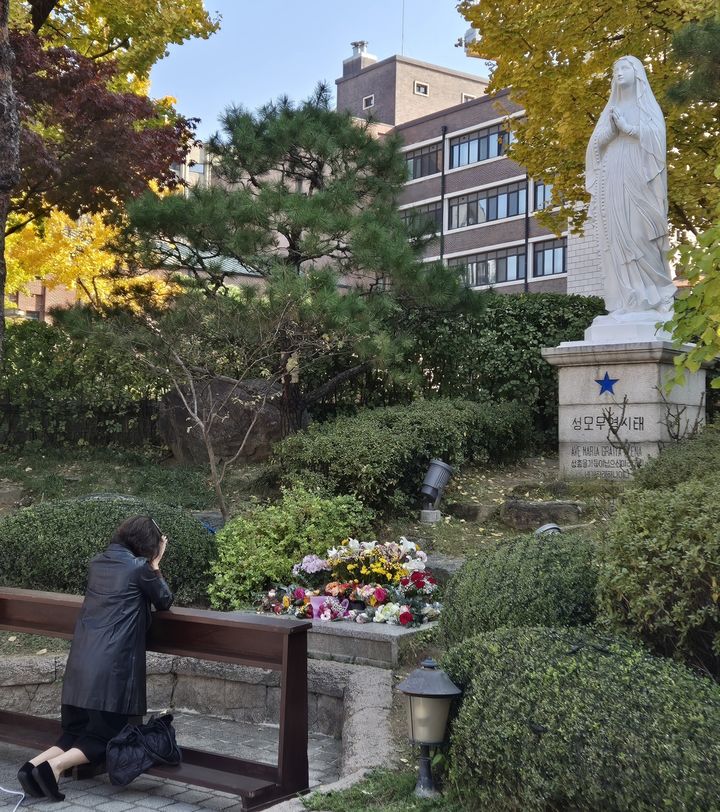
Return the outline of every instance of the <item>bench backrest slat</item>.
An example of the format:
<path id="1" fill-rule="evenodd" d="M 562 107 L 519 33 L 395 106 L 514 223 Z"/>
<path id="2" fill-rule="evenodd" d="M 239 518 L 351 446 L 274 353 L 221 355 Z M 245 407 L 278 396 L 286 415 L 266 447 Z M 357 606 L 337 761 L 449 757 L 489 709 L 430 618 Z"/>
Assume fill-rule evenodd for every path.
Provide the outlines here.
<path id="1" fill-rule="evenodd" d="M 154 613 L 147 643 L 148 650 L 278 670 L 282 670 L 285 650 L 284 638 L 306 631 L 312 625 L 307 622 L 195 609 L 173 609 L 169 611 Z M 0 587 L 0 628 L 14 631 L 32 633 L 71 639 L 83 599 L 78 596 Z"/>
<path id="2" fill-rule="evenodd" d="M 312 626 L 310 622 L 234 613 L 224 613 L 195 609 L 174 608 L 167 611 L 154 613 L 151 627 L 148 633 L 147 649 L 155 651 L 281 671 L 280 709 L 276 797 L 285 797 L 308 788 L 308 763 L 307 632 Z M 71 639 L 82 604 L 82 597 L 55 593 L 0 587 L 0 629 Z M 258 765 L 266 772 L 273 769 L 270 765 Z"/>

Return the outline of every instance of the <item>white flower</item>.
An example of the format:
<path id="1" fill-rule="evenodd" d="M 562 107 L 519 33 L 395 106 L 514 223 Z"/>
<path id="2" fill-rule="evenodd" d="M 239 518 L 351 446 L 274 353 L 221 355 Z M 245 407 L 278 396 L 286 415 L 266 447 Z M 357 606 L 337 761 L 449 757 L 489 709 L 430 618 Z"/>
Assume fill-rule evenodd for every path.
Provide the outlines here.
<path id="1" fill-rule="evenodd" d="M 417 550 L 417 545 L 413 542 L 409 541 L 405 536 L 401 536 L 400 541 L 400 547 L 403 554 L 413 551 Z"/>
<path id="2" fill-rule="evenodd" d="M 360 543 L 357 539 L 350 538 L 347 545 L 348 549 L 357 554 L 360 549 Z"/>
<path id="3" fill-rule="evenodd" d="M 438 604 L 427 604 L 421 609 L 421 614 L 426 621 L 430 621 L 436 619 L 440 614 L 440 610 Z"/>
<path id="4" fill-rule="evenodd" d="M 396 603 L 388 603 L 378 607 L 372 622 L 380 623 L 384 622 L 389 623 L 397 623 L 400 612 L 400 606 Z"/>
<path id="5" fill-rule="evenodd" d="M 327 550 L 327 558 L 330 559 L 335 559 L 339 557 L 339 552 L 336 548 L 332 548 Z"/>
<path id="6" fill-rule="evenodd" d="M 403 564 L 403 569 L 410 574 L 415 571 L 424 571 L 426 568 L 425 562 L 418 559 L 412 559 Z"/>

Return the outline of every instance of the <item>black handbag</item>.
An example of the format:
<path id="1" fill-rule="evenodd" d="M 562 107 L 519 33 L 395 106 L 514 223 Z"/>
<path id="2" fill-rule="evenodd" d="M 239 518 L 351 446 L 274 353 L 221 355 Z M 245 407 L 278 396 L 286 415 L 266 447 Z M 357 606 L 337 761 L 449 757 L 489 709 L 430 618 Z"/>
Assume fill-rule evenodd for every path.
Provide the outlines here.
<path id="1" fill-rule="evenodd" d="M 125 786 L 152 766 L 158 764 L 176 766 L 182 762 L 181 750 L 177 745 L 175 731 L 171 724 L 173 717 L 170 713 L 157 716 L 152 716 L 146 724 L 137 725 L 128 723 L 120 732 L 108 742 L 106 752 L 106 768 L 111 784 Z"/>

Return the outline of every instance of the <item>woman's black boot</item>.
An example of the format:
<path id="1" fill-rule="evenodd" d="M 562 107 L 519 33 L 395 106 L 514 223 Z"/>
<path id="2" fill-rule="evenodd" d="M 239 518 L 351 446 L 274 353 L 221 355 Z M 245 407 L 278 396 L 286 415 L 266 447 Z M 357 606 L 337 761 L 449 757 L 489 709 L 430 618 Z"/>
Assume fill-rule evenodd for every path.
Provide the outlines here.
<path id="1" fill-rule="evenodd" d="M 51 767 L 48 762 L 44 762 L 32 769 L 32 776 L 35 780 L 42 791 L 44 796 L 55 801 L 64 801 L 65 795 L 59 791 L 57 781 Z"/>
<path id="2" fill-rule="evenodd" d="M 28 761 L 18 770 L 17 777 L 19 782 L 26 795 L 38 798 L 45 796 L 43 792 L 33 777 L 32 772 L 35 766 Z"/>

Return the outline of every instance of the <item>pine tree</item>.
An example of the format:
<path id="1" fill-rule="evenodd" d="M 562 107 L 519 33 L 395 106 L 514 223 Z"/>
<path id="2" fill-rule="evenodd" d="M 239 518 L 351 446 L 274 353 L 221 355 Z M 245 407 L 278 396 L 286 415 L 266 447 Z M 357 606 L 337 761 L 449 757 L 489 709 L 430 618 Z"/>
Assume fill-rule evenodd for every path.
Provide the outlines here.
<path id="1" fill-rule="evenodd" d="M 673 48 L 676 59 L 689 66 L 687 78 L 670 88 L 668 94 L 669 100 L 680 105 L 695 102 L 706 102 L 715 103 L 720 102 L 720 16 L 703 21 L 688 24 L 679 30 L 673 38 Z"/>
<path id="2" fill-rule="evenodd" d="M 222 182 L 210 188 L 193 188 L 184 196 L 147 194 L 129 208 L 134 237 L 139 238 L 139 259 L 146 268 L 186 269 L 209 295 L 228 295 L 229 276 L 250 272 L 261 278 L 272 324 L 277 325 L 270 375 L 279 375 L 283 388 L 284 429 L 289 432 L 299 429 L 306 409 L 373 365 L 388 366 L 401 359 L 408 340 L 397 325 L 406 309 L 453 308 L 469 298 L 455 269 L 420 262 L 419 249 L 425 240 L 421 229 L 410 234 L 397 212 L 396 199 L 407 177 L 399 142 L 395 138 L 375 139 L 366 125 L 331 109 L 329 88 L 320 84 L 310 99 L 296 106 L 285 97 L 253 113 L 238 107 L 229 108 L 221 119 L 222 129 L 208 144 L 214 159 L 212 170 Z"/>

